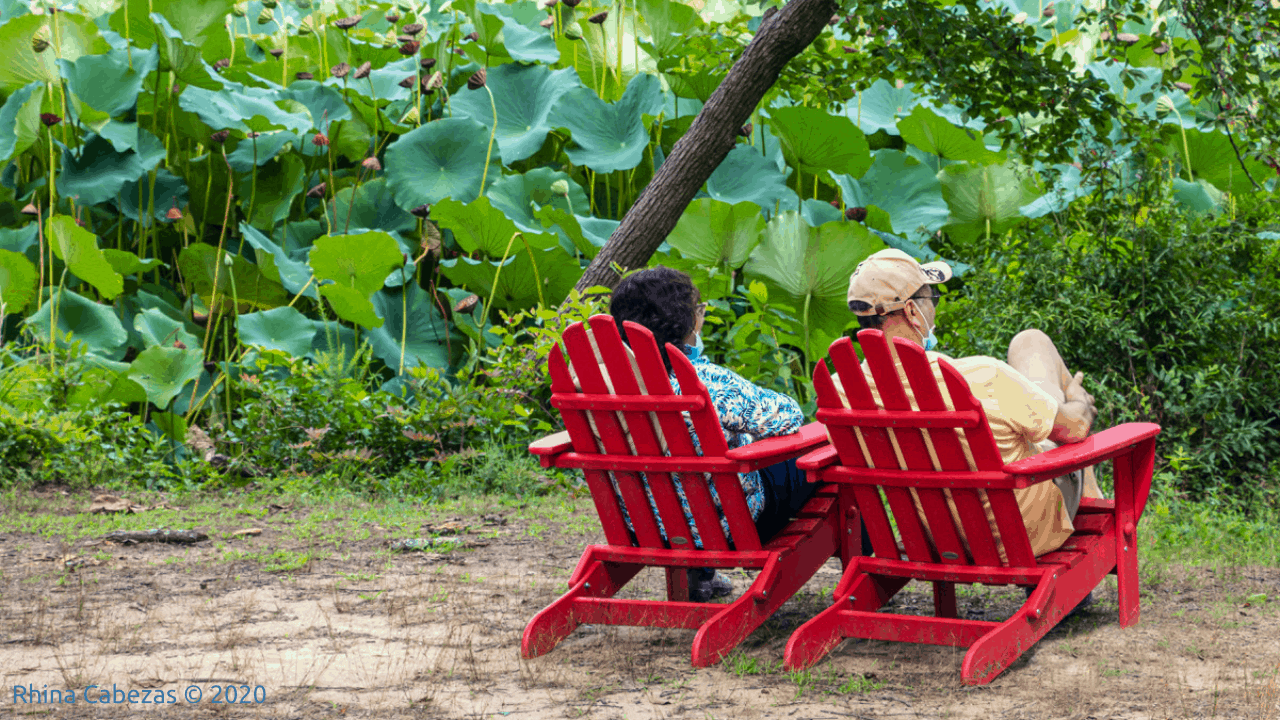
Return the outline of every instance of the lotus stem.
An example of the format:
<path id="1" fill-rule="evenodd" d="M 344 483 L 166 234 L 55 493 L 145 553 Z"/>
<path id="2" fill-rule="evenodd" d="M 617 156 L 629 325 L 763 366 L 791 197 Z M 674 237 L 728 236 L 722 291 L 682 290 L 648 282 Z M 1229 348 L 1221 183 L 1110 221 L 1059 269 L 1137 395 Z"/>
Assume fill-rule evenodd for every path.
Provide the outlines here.
<path id="1" fill-rule="evenodd" d="M 545 308 L 546 304 L 543 292 L 543 284 L 540 277 L 538 266 L 530 245 L 522 233 L 520 236 L 530 258 L 535 278 L 535 282 L 538 294 L 540 306 Z"/>
<path id="2" fill-rule="evenodd" d="M 485 162 L 481 185 L 477 199 L 484 194 L 487 172 L 489 166 L 494 139 L 496 135 L 496 128 L 498 120 L 496 110 L 496 106 L 492 92 L 486 83 L 483 87 L 488 94 L 491 104 L 491 108 L 493 116 L 493 124 L 486 153 L 486 157 Z"/>
<path id="3" fill-rule="evenodd" d="M 47 130 L 47 134 L 49 149 L 49 163 L 47 176 L 49 185 L 50 211 L 51 216 L 56 213 L 56 170 L 52 129 L 50 126 Z"/>
<path id="4" fill-rule="evenodd" d="M 232 171 L 226 156 L 225 145 L 222 145 L 221 151 L 224 162 L 227 168 L 229 181 L 223 222 L 220 231 L 219 241 L 217 247 L 214 279 L 208 311 L 212 322 L 212 318 L 217 305 L 218 283 L 222 261 L 224 243 L 227 224 L 229 220 L 233 186 L 230 181 Z M 216 333 L 216 328 L 209 328 L 214 332 L 206 332 L 205 338 L 202 344 L 202 350 L 207 360 L 208 356 L 210 336 Z"/>
<path id="5" fill-rule="evenodd" d="M 492 301 L 495 295 L 502 267 L 509 256 L 509 253 L 516 237 L 519 236 L 523 237 L 521 232 L 517 231 L 510 238 L 494 276 L 489 297 L 486 302 L 485 307 L 485 314 L 486 318 L 492 311 Z"/>
<path id="6" fill-rule="evenodd" d="M 398 375 L 403 375 L 407 333 L 407 281 L 404 275 L 404 267 L 403 264 L 400 270 L 402 279 L 401 291 L 402 309 L 402 329 L 400 350 Z"/>
<path id="7" fill-rule="evenodd" d="M 1187 137 L 1181 116 L 1176 107 L 1172 107 L 1173 111 L 1178 118 L 1179 122 L 1179 128 L 1182 140 L 1184 152 L 1185 166 L 1188 182 L 1194 182 L 1192 174 L 1192 168 L 1188 145 L 1187 141 Z"/>
<path id="8" fill-rule="evenodd" d="M 623 61 L 624 21 L 626 10 L 626 0 L 619 0 L 619 10 L 617 22 L 617 63 L 615 69 L 615 73 L 619 86 L 622 86 L 621 72 Z"/>
<path id="9" fill-rule="evenodd" d="M 598 94 L 603 99 L 604 95 L 603 90 L 605 79 L 609 71 L 608 59 L 607 40 L 603 26 L 603 22 L 597 26 L 601 35 L 602 41 L 601 61 L 603 65 L 600 77 Z M 594 76 L 594 61 L 593 63 L 593 78 Z"/>
<path id="10" fill-rule="evenodd" d="M 803 318 L 804 344 L 803 352 L 805 377 L 812 377 L 809 364 L 810 348 L 810 327 L 809 314 L 812 292 L 806 293 Z"/>

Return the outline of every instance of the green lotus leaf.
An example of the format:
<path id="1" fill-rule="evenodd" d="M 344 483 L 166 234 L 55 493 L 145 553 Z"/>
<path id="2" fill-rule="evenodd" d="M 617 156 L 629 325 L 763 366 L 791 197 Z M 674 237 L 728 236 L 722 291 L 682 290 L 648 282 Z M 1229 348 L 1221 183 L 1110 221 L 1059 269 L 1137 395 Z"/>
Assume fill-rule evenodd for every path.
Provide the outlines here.
<path id="1" fill-rule="evenodd" d="M 458 245 L 468 254 L 478 250 L 492 258 L 499 258 L 522 251 L 526 242 L 537 251 L 557 245 L 557 237 L 551 234 L 523 232 L 523 240 L 513 237 L 519 232 L 515 224 L 490 203 L 489 197 L 482 197 L 466 205 L 450 198 L 432 207 L 432 218 L 443 228 L 451 230 Z"/>
<path id="2" fill-rule="evenodd" d="M 237 312 L 242 308 L 267 309 L 288 304 L 289 298 L 281 284 L 265 276 L 259 268 L 241 256 L 219 251 L 215 246 L 205 243 L 192 243 L 178 255 L 178 267 L 188 292 L 194 292 L 206 307 L 214 308 L 215 298 L 219 309 L 229 312 Z M 229 256 L 233 264 L 226 266 L 224 260 Z M 238 299 L 239 307 L 234 304 Z"/>
<path id="3" fill-rule="evenodd" d="M 596 89 L 600 98 L 612 102 L 622 98 L 626 89 L 638 74 L 657 74 L 657 64 L 648 54 L 638 52 L 638 43 L 632 39 L 643 35 L 636 27 L 637 13 L 627 12 L 622 30 L 623 36 L 619 39 L 616 9 L 611 12 L 609 21 L 598 25 L 587 22 L 587 14 L 581 7 L 576 15 L 561 14 L 566 26 L 574 23 L 583 34 L 580 40 L 570 40 L 562 34 L 555 39 L 563 64 L 576 70 L 584 85 Z M 622 67 L 618 74 L 618 48 L 622 46 Z"/>
<path id="4" fill-rule="evenodd" d="M 670 54 L 680 46 L 685 38 L 696 32 L 705 25 L 695 9 L 684 4 L 667 0 L 639 0 L 636 10 L 648 30 L 648 34 L 651 39 L 646 50 L 656 59 L 660 59 Z"/>
<path id="5" fill-rule="evenodd" d="M 83 343 L 89 352 L 111 359 L 118 359 L 123 356 L 128 338 L 128 334 L 110 305 L 103 305 L 66 289 L 58 291 L 47 287 L 42 294 L 46 299 L 39 309 L 24 321 L 37 338 L 46 343 L 50 337 L 51 316 L 56 305 L 56 327 L 55 342 L 58 348 L 67 348 L 76 343 Z M 54 290 L 50 301 L 50 290 Z"/>
<path id="6" fill-rule="evenodd" d="M 147 347 L 158 345 L 164 347 L 177 347 L 176 343 L 180 343 L 187 348 L 196 349 L 201 347 L 200 339 L 185 328 L 184 323 L 170 317 L 157 308 L 148 308 L 134 316 L 133 325 Z"/>
<path id="7" fill-rule="evenodd" d="M 374 59 L 375 65 L 381 65 L 373 70 L 366 79 L 355 79 L 349 76 L 344 80 L 332 77 L 326 79 L 323 85 L 338 88 L 346 87 L 352 92 L 364 97 L 377 100 L 383 103 L 407 100 L 411 97 L 411 91 L 398 85 L 407 76 L 416 75 L 418 71 L 418 62 L 416 58 L 412 57 L 389 63 Z M 354 68 L 360 61 L 354 62 L 348 61 Z"/>
<path id="8" fill-rule="evenodd" d="M 673 93 L 680 97 L 689 98 L 694 98 L 701 102 L 705 103 L 715 91 L 724 81 L 727 76 L 727 71 L 708 65 L 696 65 L 692 70 L 678 73 L 669 72 L 664 75 L 667 79 Z"/>
<path id="9" fill-rule="evenodd" d="M 480 14 L 499 18 L 501 44 L 489 42 L 483 43 L 491 52 L 500 48 L 504 50 L 506 55 L 520 62 L 553 64 L 559 61 L 560 55 L 552 36 L 546 29 L 539 26 L 539 22 L 548 16 L 535 2 L 524 0 L 511 5 L 503 4 L 476 3 L 476 9 Z M 491 24 L 486 20 L 484 25 L 487 29 Z"/>
<path id="10" fill-rule="evenodd" d="M 144 389 L 148 401 L 160 408 L 166 408 L 188 382 L 195 381 L 203 371 L 203 354 L 198 348 L 184 349 L 156 345 L 143 350 L 131 364 L 128 376 Z"/>
<path id="11" fill-rule="evenodd" d="M 132 252 L 110 248 L 103 248 L 102 252 L 105 258 L 115 272 L 125 277 L 149 271 L 165 264 L 161 260 L 152 258 L 142 259 Z"/>
<path id="12" fill-rule="evenodd" d="M 255 225 L 270 228 L 287 218 L 295 199 L 306 190 L 305 186 L 307 173 L 302 159 L 293 154 L 287 154 L 257 170 L 256 187 L 251 174 L 240 175 L 236 192 L 246 213 L 251 211 L 250 222 Z"/>
<path id="13" fill-rule="evenodd" d="M 17 90 L 8 97 L 0 111 L 0 163 L 24 152 L 38 141 L 43 127 L 39 117 L 43 98 L 42 89 L 38 83 L 32 83 Z"/>
<path id="14" fill-rule="evenodd" d="M 247 138 L 238 142 L 234 150 L 228 154 L 227 159 L 233 170 L 243 173 L 250 172 L 255 165 L 259 167 L 276 158 L 290 142 L 296 148 L 305 148 L 309 141 L 305 141 L 297 134 L 287 131 L 263 132 L 255 138 Z"/>
<path id="15" fill-rule="evenodd" d="M 1004 162 L 1004 153 L 995 153 L 986 148 L 981 134 L 970 129 L 958 127 L 928 107 L 917 105 L 909 116 L 898 121 L 897 127 L 904 141 L 928 153 L 953 161 L 969 161 L 984 164 Z"/>
<path id="16" fill-rule="evenodd" d="M 822 109 L 797 106 L 771 109 L 770 127 L 778 137 L 785 158 L 791 166 L 809 174 L 832 172 L 859 177 L 871 166 L 870 152 L 865 135 L 846 117 L 832 115 Z"/>
<path id="17" fill-rule="evenodd" d="M 683 258 L 705 267 L 716 267 L 727 273 L 742 267 L 760 240 L 765 221 L 758 206 L 748 201 L 734 205 L 708 198 L 693 201 L 687 208 L 668 237 L 667 242 L 680 253 Z"/>
<path id="18" fill-rule="evenodd" d="M 38 263 L 40 258 L 40 248 L 39 227 L 37 223 L 31 222 L 19 228 L 0 228 L 0 249 L 7 250 L 25 255 L 34 263 Z"/>
<path id="19" fill-rule="evenodd" d="M 176 36 L 183 38 L 198 47 L 208 44 L 211 38 L 219 36 L 226 37 L 224 23 L 229 7 L 224 0 L 124 0 L 116 7 L 108 20 L 110 29 L 132 40 L 136 47 L 148 47 L 163 40 L 155 28 L 145 21 L 151 13 L 162 15 Z M 225 55 L 210 55 L 215 59 Z"/>
<path id="20" fill-rule="evenodd" d="M 237 321 L 237 331 L 241 342 L 246 345 L 283 351 L 293 357 L 304 357 L 310 352 L 317 328 L 314 322 L 292 307 L 281 307 L 261 312 L 241 315 Z"/>
<path id="21" fill-rule="evenodd" d="M 830 203 L 810 198 L 799 202 L 799 211 L 806 223 L 813 227 L 818 227 L 829 222 L 835 222 L 845 219 L 839 208 L 833 207 Z M 865 224 L 869 227 L 874 227 L 871 223 L 873 216 L 870 212 Z"/>
<path id="22" fill-rule="evenodd" d="M 59 59 L 74 62 L 82 56 L 105 53 L 111 49 L 91 18 L 74 13 L 63 13 L 58 16 L 57 33 L 53 31 L 52 15 L 46 14 L 30 14 L 11 18 L 0 25 L 0 54 L 5 60 L 0 66 L 0 92 L 8 95 L 33 82 L 61 85 L 61 77 L 57 63 Z M 32 53 L 32 40 L 38 31 L 47 36 L 50 47 L 43 53 Z"/>
<path id="23" fill-rule="evenodd" d="M 329 301 L 340 318 L 371 328 L 382 326 L 382 319 L 377 316 L 369 299 L 370 295 L 382 287 L 388 274 L 405 264 L 401 248 L 389 234 L 378 231 L 370 231 L 358 234 L 322 237 L 317 240 L 310 256 L 310 265 L 317 280 L 333 280 L 334 284 L 322 286 L 319 291 Z"/>
<path id="24" fill-rule="evenodd" d="M 344 121 L 352 117 L 351 110 L 344 100 L 341 92 L 337 88 L 312 81 L 301 81 L 293 83 L 279 93 L 281 98 L 293 100 L 306 107 L 311 117 L 311 129 L 328 133 L 333 123 Z"/>
<path id="25" fill-rule="evenodd" d="M 1188 152 L 1193 179 L 1207 181 L 1220 191 L 1241 194 L 1253 193 L 1253 187 L 1226 134 L 1215 131 L 1204 132 L 1192 129 L 1185 130 L 1186 142 L 1185 154 L 1182 142 L 1182 135 L 1177 127 L 1166 127 L 1163 131 L 1164 144 L 1157 147 L 1157 152 L 1177 163 L 1179 167 L 1179 174 L 1185 181 Z M 1261 183 L 1269 176 L 1270 170 L 1265 164 L 1245 156 L 1244 164 L 1254 179 Z"/>
<path id="26" fill-rule="evenodd" d="M 168 223 L 167 212 L 173 208 L 185 208 L 189 203 L 188 187 L 185 180 L 162 167 L 155 171 L 154 202 L 152 217 L 156 220 Z M 121 189 L 117 204 L 123 214 L 130 219 L 137 220 L 146 213 L 139 207 L 151 207 L 152 186 L 148 176 L 135 181 L 126 182 Z"/>
<path id="27" fill-rule="evenodd" d="M 741 143 L 731 151 L 711 175 L 706 184 L 706 192 L 714 199 L 733 205 L 746 201 L 750 201 L 771 212 L 775 209 L 776 202 L 786 195 L 787 189 L 784 176 L 773 162 L 767 159 L 756 148 Z"/>
<path id="28" fill-rule="evenodd" d="M 1216 212 L 1221 208 L 1222 192 L 1217 188 L 1202 178 L 1193 183 L 1180 178 L 1174 178 L 1172 182 L 1173 196 L 1180 204 L 1197 213 L 1203 214 Z"/>
<path id="29" fill-rule="evenodd" d="M 111 142 L 97 135 L 91 136 L 87 143 L 76 151 L 64 150 L 62 156 L 62 166 L 56 182 L 60 196 L 77 197 L 79 204 L 91 205 L 115 199 L 127 183 L 137 180 L 150 170 L 156 167 L 165 156 L 164 146 L 155 136 L 144 130 L 139 130 L 139 152 L 116 152 Z"/>
<path id="30" fill-rule="evenodd" d="M 860 224 L 842 221 L 829 223 L 817 228 L 810 227 L 797 212 L 779 213 L 766 225 L 763 240 L 753 253 L 745 268 L 747 278 L 761 280 L 768 288 L 770 302 L 790 305 L 798 322 L 796 326 L 782 327 L 780 331 L 811 358 L 823 357 L 830 342 L 840 335 L 856 319 L 846 305 L 849 278 L 859 262 L 886 245 Z"/>
<path id="31" fill-rule="evenodd" d="M 535 215 L 534 206 L 542 207 L 550 205 L 570 213 L 588 213 L 590 205 L 588 196 L 581 186 L 565 173 L 549 167 L 540 167 L 523 174 L 505 175 L 494 183 L 485 194 L 495 207 L 499 209 L 522 230 L 540 233 L 544 228 Z M 559 180 L 565 181 L 569 188 L 568 197 L 552 192 L 552 185 Z"/>
<path id="32" fill-rule="evenodd" d="M 909 88 L 898 88 L 882 78 L 876 80 L 867 90 L 859 94 L 845 104 L 844 114 L 852 120 L 868 135 L 881 131 L 894 135 L 899 135 L 897 124 L 900 118 L 906 117 L 920 101 L 919 96 Z"/>
<path id="33" fill-rule="evenodd" d="M 161 437 L 168 439 L 172 443 L 183 443 L 188 429 L 188 425 L 184 415 L 178 412 L 154 412 L 149 415 L 149 421 L 146 428 Z M 184 446 L 176 446 L 175 451 L 179 456 L 186 451 Z"/>
<path id="34" fill-rule="evenodd" d="M 334 312 L 339 318 L 366 328 L 376 328 L 382 326 L 384 321 L 377 314 L 368 296 L 353 287 L 333 284 L 320 287 L 319 294 L 328 300 Z"/>
<path id="35" fill-rule="evenodd" d="M 1029 218 L 1038 218 L 1051 213 L 1062 212 L 1074 200 L 1087 196 L 1092 190 L 1092 186 L 1082 184 L 1081 169 L 1073 165 L 1059 164 L 1053 167 L 1059 172 L 1059 176 L 1053 187 L 1041 197 L 1020 208 L 1020 213 Z"/>
<path id="36" fill-rule="evenodd" d="M 123 292 L 123 278 L 115 270 L 98 247 L 97 236 L 76 224 L 75 219 L 69 216 L 55 215 L 46 219 L 45 234 L 56 255 L 65 262 L 69 270 L 78 277 L 91 285 L 105 298 L 111 299 Z"/>
<path id="37" fill-rule="evenodd" d="M 602 242 L 598 244 L 584 232 L 578 217 L 568 212 L 550 205 L 545 205 L 535 211 L 535 217 L 548 229 L 554 228 L 563 239 L 561 246 L 589 259 L 593 258 L 603 246 Z M 568 240 L 567 247 L 563 241 Z"/>
<path id="38" fill-rule="evenodd" d="M 22 254 L 7 250 L 0 250 L 0 306 L 3 306 L 0 315 L 16 315 L 21 313 L 35 296 L 38 278 L 35 265 Z"/>
<path id="39" fill-rule="evenodd" d="M 409 210 L 424 204 L 434 204 L 447 197 L 469 200 L 480 196 L 489 142 L 488 129 L 477 121 L 461 118 L 447 118 L 428 123 L 403 135 L 389 146 L 385 154 L 387 183 L 394 193 L 396 202 L 402 209 Z M 488 180 L 493 181 L 502 174 L 496 146 L 489 164 Z"/>
<path id="40" fill-rule="evenodd" d="M 229 88 L 216 91 L 198 87 L 188 87 L 179 97 L 179 105 L 182 109 L 196 114 L 207 125 L 215 130 L 232 129 L 247 133 L 252 131 L 261 132 L 283 128 L 299 133 L 307 131 L 311 126 L 311 119 L 304 114 L 287 112 L 276 105 L 276 101 L 280 99 L 277 92 L 269 89 L 240 86 L 240 89 Z"/>
<path id="41" fill-rule="evenodd" d="M 409 283 L 399 290 L 383 290 L 373 294 L 372 303 L 384 321 L 381 327 L 370 330 L 366 337 L 375 355 L 394 371 L 401 372 L 401 356 L 405 370 L 422 365 L 443 369 L 450 364 L 448 326 L 430 295 L 415 283 Z"/>
<path id="42" fill-rule="evenodd" d="M 417 222 L 413 216 L 396 205 L 393 193 L 384 178 L 379 177 L 361 184 L 358 189 L 348 186 L 338 191 L 334 202 L 326 207 L 334 228 L 346 232 L 353 228 L 378 229 L 389 233 L 416 230 Z"/>
<path id="43" fill-rule="evenodd" d="M 554 107 L 550 121 L 553 126 L 567 128 L 571 132 L 574 145 L 566 151 L 574 165 L 584 165 L 597 172 L 631 169 L 640 163 L 649 140 L 649 134 L 643 115 L 657 116 L 663 108 L 660 82 L 656 76 L 642 73 L 632 79 L 621 99 L 613 104 L 604 103 L 591 88 L 579 87 L 564 93 Z"/>
<path id="44" fill-rule="evenodd" d="M 141 33 L 151 28 L 158 55 L 157 69 L 161 72 L 173 72 L 176 80 L 186 85 L 213 91 L 222 90 L 223 82 L 204 58 L 205 53 L 214 58 L 229 57 L 235 53 L 226 34 L 219 33 L 198 38 L 199 45 L 188 41 L 194 36 L 184 34 L 173 26 L 163 14 L 152 12 L 148 17 L 151 22 L 148 29 L 146 22 L 139 23 L 135 26 Z"/>
<path id="45" fill-rule="evenodd" d="M 463 287 L 480 296 L 483 302 L 487 300 L 496 283 L 492 309 L 512 311 L 527 308 L 540 302 L 553 303 L 567 296 L 582 272 L 577 262 L 562 248 L 558 246 L 548 250 L 528 252 L 513 253 L 500 267 L 498 261 L 476 260 L 463 256 L 440 262 L 441 272 L 457 286 Z M 543 291 L 539 293 L 539 280 Z"/>
<path id="46" fill-rule="evenodd" d="M 553 105 L 566 92 L 582 85 L 572 68 L 553 71 L 542 65 L 524 66 L 515 62 L 489 69 L 486 80 L 487 88 L 492 92 L 493 106 L 485 89 L 460 91 L 449 100 L 454 117 L 467 117 L 482 123 L 488 129 L 493 128 L 493 109 L 497 109 L 498 125 L 495 137 L 504 163 L 509 164 L 532 156 L 541 149 L 551 128 L 549 120 Z"/>
<path id="47" fill-rule="evenodd" d="M 281 283 L 288 292 L 295 295 L 300 293 L 312 299 L 318 299 L 315 282 L 311 282 L 312 274 L 307 264 L 294 259 L 282 248 L 264 234 L 246 223 L 242 222 L 239 227 L 243 237 L 255 250 L 261 272 L 270 279 Z"/>
<path id="48" fill-rule="evenodd" d="M 144 80 L 156 67 L 158 56 L 154 50 L 146 51 L 135 49 L 131 51 L 113 49 L 104 54 L 83 56 L 72 62 L 62 59 L 59 63 L 62 74 L 66 79 L 69 90 L 87 105 L 112 117 L 134 109 Z M 104 78 L 111 78 L 111 82 L 104 82 Z"/>
<path id="49" fill-rule="evenodd" d="M 1039 197 L 1034 178 L 1030 171 L 1010 164 L 980 166 L 959 164 L 946 167 L 940 175 L 943 195 L 951 211 L 948 224 L 944 229 L 953 240 L 964 243 L 989 235 L 999 234 L 1027 220 L 1020 212 L 1021 207 L 1029 204 Z"/>
<path id="50" fill-rule="evenodd" d="M 76 386 L 69 394 L 67 400 L 68 406 L 74 408 L 97 408 L 112 404 L 126 405 L 148 401 L 145 390 L 128 376 L 128 365 L 121 363 L 123 370 L 105 366 L 91 367 L 82 372 Z"/>
<path id="51" fill-rule="evenodd" d="M 311 347 L 311 352 L 306 355 L 312 359 L 317 359 L 322 355 L 341 354 L 341 362 L 335 361 L 335 365 L 344 366 L 352 362 L 356 355 L 357 351 L 355 331 L 350 327 L 341 324 L 335 321 L 313 321 L 316 330 Z"/>
<path id="52" fill-rule="evenodd" d="M 875 152 L 872 166 L 860 180 L 846 176 L 833 176 L 842 191 L 845 206 L 850 207 L 878 207 L 889 215 L 892 232 L 909 235 L 929 235 L 946 224 L 951 211 L 942 195 L 941 185 L 933 169 L 916 161 L 902 151 L 885 149 Z"/>

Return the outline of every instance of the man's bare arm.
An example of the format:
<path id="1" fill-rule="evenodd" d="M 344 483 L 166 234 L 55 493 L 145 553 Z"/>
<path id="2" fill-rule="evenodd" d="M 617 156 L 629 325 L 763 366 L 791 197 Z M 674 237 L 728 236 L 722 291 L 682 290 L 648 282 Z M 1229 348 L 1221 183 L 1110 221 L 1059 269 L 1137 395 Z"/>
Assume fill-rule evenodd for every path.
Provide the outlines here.
<path id="1" fill-rule="evenodd" d="M 1057 415 L 1049 439 L 1059 444 L 1064 444 L 1080 442 L 1088 437 L 1097 412 L 1093 397 L 1082 388 L 1083 372 L 1077 372 L 1065 390 L 1065 402 L 1060 403 Z"/>

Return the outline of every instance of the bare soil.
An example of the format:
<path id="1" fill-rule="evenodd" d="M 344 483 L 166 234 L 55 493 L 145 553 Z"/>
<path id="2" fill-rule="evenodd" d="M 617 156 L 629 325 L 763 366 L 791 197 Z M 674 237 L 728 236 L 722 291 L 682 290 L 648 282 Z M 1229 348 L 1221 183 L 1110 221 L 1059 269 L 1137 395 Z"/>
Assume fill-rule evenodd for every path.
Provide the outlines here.
<path id="1" fill-rule="evenodd" d="M 561 593 L 584 544 L 601 540 L 588 503 L 562 518 L 535 522 L 506 507 L 486 515 L 433 519 L 428 531 L 456 536 L 464 547 L 441 553 L 388 551 L 387 542 L 405 536 L 374 526 L 366 539 L 324 539 L 322 556 L 294 570 L 269 572 L 263 559 L 226 559 L 229 554 L 280 550 L 316 554 L 316 539 L 300 540 L 281 519 L 297 522 L 302 509 L 243 524 L 264 530 L 260 535 L 202 542 L 190 547 L 159 544 L 114 545 L 90 538 L 69 545 L 28 534 L 0 533 L 0 717 L 124 718 L 147 710 L 153 717 L 408 718 L 1255 718 L 1280 718 L 1280 569 L 1143 567 L 1142 622 L 1126 631 L 1117 626 L 1114 581 L 1100 588 L 1095 606 L 1062 624 L 989 686 L 965 689 L 958 682 L 962 649 L 848 640 L 808 674 L 792 675 L 778 668 L 788 633 L 827 604 L 840 568 L 833 560 L 729 659 L 715 667 L 694 670 L 688 662 L 692 631 L 585 626 L 542 659 L 521 660 L 518 643 L 527 620 Z M 989 619 L 1009 617 L 1022 597 L 1016 588 L 979 588 L 961 595 L 962 612 Z M 890 611 L 932 612 L 926 587 L 909 586 Z M 657 598 L 663 585 L 660 573 L 647 570 L 626 593 Z M 18 687 L 34 694 L 52 689 L 76 693 L 76 704 L 24 701 Z M 251 702 L 213 703 L 216 692 L 229 699 L 228 685 Z M 86 703 L 90 700 L 119 689 L 123 703 Z M 200 687 L 201 701 L 192 705 L 181 697 L 192 685 Z M 750 583 L 745 571 L 733 571 L 737 590 Z"/>

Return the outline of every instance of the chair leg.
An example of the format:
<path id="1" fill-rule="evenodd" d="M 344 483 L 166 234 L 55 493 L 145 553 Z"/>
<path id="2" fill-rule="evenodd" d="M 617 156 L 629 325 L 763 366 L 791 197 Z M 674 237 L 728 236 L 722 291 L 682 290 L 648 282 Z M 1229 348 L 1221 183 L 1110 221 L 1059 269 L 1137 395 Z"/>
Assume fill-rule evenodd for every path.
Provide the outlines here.
<path id="1" fill-rule="evenodd" d="M 906 578 L 880 577 L 870 575 L 859 570 L 855 559 L 836 590 L 833 604 L 794 631 L 789 639 L 784 652 L 784 667 L 789 670 L 802 670 L 815 664 L 847 637 L 845 626 L 845 614 L 848 610 L 871 612 L 876 611 L 910 581 Z"/>
<path id="2" fill-rule="evenodd" d="M 688 575 L 689 569 L 684 567 L 666 567 L 667 596 L 669 601 L 678 602 L 684 602 L 689 600 L 689 594 Z"/>
<path id="3" fill-rule="evenodd" d="M 625 565 L 596 561 L 588 563 L 579 581 L 557 600 L 534 616 L 526 628 L 522 640 L 522 656 L 527 659 L 537 657 L 550 651 L 582 623 L 591 620 L 577 605 L 578 598 L 597 597 L 612 597 L 644 567 L 639 565 Z"/>
<path id="4" fill-rule="evenodd" d="M 1120 627 L 1125 628 L 1137 623 L 1140 618 L 1140 602 L 1136 536 L 1136 532 L 1126 533 L 1123 528 L 1116 533 L 1116 569 Z"/>
<path id="5" fill-rule="evenodd" d="M 957 618 L 957 612 L 955 584 L 950 582 L 933 582 L 935 616 L 941 618 Z"/>

